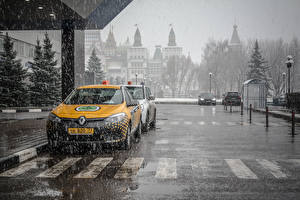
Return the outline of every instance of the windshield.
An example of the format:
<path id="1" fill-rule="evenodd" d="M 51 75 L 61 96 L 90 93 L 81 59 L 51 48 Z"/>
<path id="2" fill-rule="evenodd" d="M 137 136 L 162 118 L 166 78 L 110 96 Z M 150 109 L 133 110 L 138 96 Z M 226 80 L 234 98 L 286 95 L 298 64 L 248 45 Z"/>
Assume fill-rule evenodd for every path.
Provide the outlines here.
<path id="1" fill-rule="evenodd" d="M 133 99 L 137 100 L 144 99 L 144 95 L 143 88 L 141 87 L 127 87 L 128 90 L 131 95 L 132 95 Z"/>
<path id="2" fill-rule="evenodd" d="M 65 104 L 69 104 L 73 105 L 80 104 L 121 104 L 123 101 L 122 93 L 120 89 L 106 88 L 86 88 L 82 89 L 78 89 L 74 91 L 73 92 L 65 101 Z"/>
<path id="3" fill-rule="evenodd" d="M 202 97 L 205 98 L 214 98 L 213 94 L 209 93 L 203 93 L 199 95 Z"/>

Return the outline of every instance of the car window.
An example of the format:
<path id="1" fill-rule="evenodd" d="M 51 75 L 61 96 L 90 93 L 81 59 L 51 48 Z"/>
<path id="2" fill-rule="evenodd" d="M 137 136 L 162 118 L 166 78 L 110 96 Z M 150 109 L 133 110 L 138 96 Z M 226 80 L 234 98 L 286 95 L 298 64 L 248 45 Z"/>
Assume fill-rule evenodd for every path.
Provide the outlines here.
<path id="1" fill-rule="evenodd" d="M 240 95 L 236 92 L 229 92 L 228 91 L 227 96 L 238 96 Z"/>
<path id="2" fill-rule="evenodd" d="M 209 93 L 201 93 L 200 96 L 204 98 L 213 98 L 214 97 L 213 94 Z"/>
<path id="3" fill-rule="evenodd" d="M 125 99 L 127 104 L 130 104 L 133 98 L 132 97 L 130 93 L 127 89 L 123 90 L 125 91 Z"/>
<path id="4" fill-rule="evenodd" d="M 130 93 L 133 99 L 137 100 L 144 99 L 144 92 L 142 87 L 127 87 L 128 92 Z"/>
<path id="5" fill-rule="evenodd" d="M 74 92 L 65 100 L 65 104 L 75 105 L 78 104 L 121 104 L 123 101 L 122 93 L 120 89 L 108 88 L 82 88 L 84 89 L 80 89 L 74 90 Z"/>
<path id="6" fill-rule="evenodd" d="M 146 91 L 147 97 L 148 99 L 151 95 L 151 92 L 149 88 L 147 87 L 146 86 Z"/>

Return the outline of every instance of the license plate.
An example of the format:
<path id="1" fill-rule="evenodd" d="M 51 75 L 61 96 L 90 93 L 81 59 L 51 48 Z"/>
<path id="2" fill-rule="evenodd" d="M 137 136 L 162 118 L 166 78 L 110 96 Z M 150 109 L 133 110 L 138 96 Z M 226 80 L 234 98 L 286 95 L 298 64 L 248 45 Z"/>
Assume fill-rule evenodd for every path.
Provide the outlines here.
<path id="1" fill-rule="evenodd" d="M 92 135 L 94 132 L 94 128 L 68 128 L 68 133 L 72 135 Z"/>

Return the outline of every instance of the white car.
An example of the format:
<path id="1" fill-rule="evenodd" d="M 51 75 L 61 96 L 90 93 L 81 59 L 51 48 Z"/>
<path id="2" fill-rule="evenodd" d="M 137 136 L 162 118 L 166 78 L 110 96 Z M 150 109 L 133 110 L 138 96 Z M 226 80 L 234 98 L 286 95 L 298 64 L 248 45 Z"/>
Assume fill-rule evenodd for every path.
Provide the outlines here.
<path id="1" fill-rule="evenodd" d="M 142 112 L 141 120 L 142 122 L 143 130 L 144 132 L 148 132 L 150 128 L 155 128 L 156 124 L 156 106 L 154 102 L 155 98 L 151 93 L 150 88 L 143 85 L 125 85 L 130 93 L 132 95 L 133 99 L 138 100 L 141 106 Z"/>

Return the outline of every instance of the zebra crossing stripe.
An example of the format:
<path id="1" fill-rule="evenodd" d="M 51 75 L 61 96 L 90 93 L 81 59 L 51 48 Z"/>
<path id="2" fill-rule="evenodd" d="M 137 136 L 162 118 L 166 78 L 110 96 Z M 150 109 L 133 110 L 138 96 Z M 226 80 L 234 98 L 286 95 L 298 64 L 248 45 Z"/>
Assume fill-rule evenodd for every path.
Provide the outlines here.
<path id="1" fill-rule="evenodd" d="M 176 159 L 170 158 L 160 158 L 159 161 L 157 170 L 155 176 L 155 178 L 166 179 L 176 179 L 177 177 L 176 163 Z"/>
<path id="2" fill-rule="evenodd" d="M 257 159 L 257 161 L 261 166 L 267 170 L 269 170 L 272 175 L 276 178 L 287 178 L 287 175 L 286 174 L 282 172 L 280 167 L 277 163 L 268 161 L 269 160 L 263 159 Z"/>
<path id="3" fill-rule="evenodd" d="M 243 162 L 239 159 L 225 159 L 225 160 L 234 174 L 239 178 L 244 179 L 258 179 L 258 178 Z"/>
<path id="4" fill-rule="evenodd" d="M 213 123 L 211 124 L 215 126 L 216 125 L 217 126 L 221 124 L 218 122 L 213 121 L 210 123 Z"/>
<path id="5" fill-rule="evenodd" d="M 37 177 L 42 178 L 56 178 L 58 176 L 74 164 L 78 161 L 82 159 L 80 158 L 66 158 L 57 164 L 48 169 L 37 176 Z"/>
<path id="6" fill-rule="evenodd" d="M 187 125 L 192 125 L 192 122 L 190 121 L 184 121 L 184 124 Z"/>
<path id="7" fill-rule="evenodd" d="M 159 140 L 155 141 L 156 146 L 158 144 L 168 144 L 169 143 L 168 140 Z"/>
<path id="8" fill-rule="evenodd" d="M 157 121 L 157 124 L 160 125 L 164 125 L 165 123 L 165 121 Z"/>
<path id="9" fill-rule="evenodd" d="M 101 172 L 113 159 L 112 157 L 108 157 L 106 158 L 97 158 L 90 163 L 87 168 L 86 168 L 74 177 L 75 178 L 96 178 Z"/>
<path id="10" fill-rule="evenodd" d="M 198 122 L 199 125 L 205 125 L 205 122 L 203 121 Z"/>
<path id="11" fill-rule="evenodd" d="M 53 158 L 47 157 L 38 157 L 19 166 L 6 171 L 0 174 L 0 177 L 15 177 L 20 175 L 32 169 L 33 169 L 37 168 L 37 164 L 41 162 L 45 162 Z"/>
<path id="12" fill-rule="evenodd" d="M 237 125 L 233 122 L 227 122 L 227 125 L 232 126 Z"/>
<path id="13" fill-rule="evenodd" d="M 144 161 L 144 158 L 128 158 L 117 172 L 114 177 L 116 179 L 123 179 L 130 178 L 136 175 L 137 173 Z"/>
<path id="14" fill-rule="evenodd" d="M 172 125 L 178 125 L 180 123 L 177 121 L 173 121 L 169 123 Z"/>

